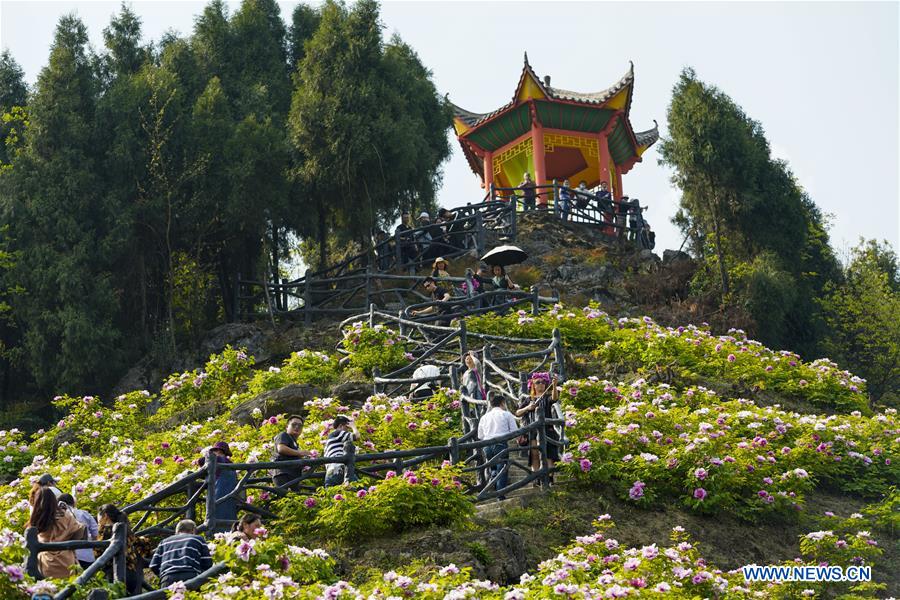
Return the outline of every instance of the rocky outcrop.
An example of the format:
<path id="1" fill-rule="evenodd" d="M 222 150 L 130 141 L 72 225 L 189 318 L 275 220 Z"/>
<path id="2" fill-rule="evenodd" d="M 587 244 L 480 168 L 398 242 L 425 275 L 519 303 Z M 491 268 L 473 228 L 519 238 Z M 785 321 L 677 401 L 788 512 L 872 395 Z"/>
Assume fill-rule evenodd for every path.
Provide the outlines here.
<path id="1" fill-rule="evenodd" d="M 475 532 L 462 532 L 450 529 L 432 530 L 420 533 L 411 532 L 393 539 L 385 539 L 363 545 L 349 551 L 346 558 L 349 562 L 367 565 L 379 565 L 386 569 L 420 560 L 424 560 L 442 566 L 453 564 L 460 568 L 468 567 L 472 569 L 472 576 L 478 579 L 488 579 L 501 585 L 516 584 L 527 568 L 527 560 L 523 539 L 515 530 L 507 528 L 496 528 Z"/>
<path id="2" fill-rule="evenodd" d="M 366 401 L 373 393 L 373 386 L 370 382 L 350 381 L 337 384 L 330 390 L 330 396 L 338 399 L 341 404 L 357 409 L 361 408 Z"/>
<path id="3" fill-rule="evenodd" d="M 300 384 L 293 384 L 284 387 L 264 392 L 236 406 L 230 413 L 230 418 L 240 424 L 253 424 L 259 422 L 259 418 L 252 415 L 257 408 L 262 414 L 262 418 L 282 414 L 298 414 L 302 416 L 306 414 L 305 402 L 322 395 L 318 387 Z"/>
<path id="4" fill-rule="evenodd" d="M 248 354 L 256 358 L 256 363 L 264 363 L 272 358 L 266 343 L 267 335 L 258 325 L 251 323 L 227 323 L 209 331 L 204 337 L 200 345 L 198 358 L 205 361 L 209 355 L 221 352 L 228 344 L 234 348 L 245 348 Z"/>

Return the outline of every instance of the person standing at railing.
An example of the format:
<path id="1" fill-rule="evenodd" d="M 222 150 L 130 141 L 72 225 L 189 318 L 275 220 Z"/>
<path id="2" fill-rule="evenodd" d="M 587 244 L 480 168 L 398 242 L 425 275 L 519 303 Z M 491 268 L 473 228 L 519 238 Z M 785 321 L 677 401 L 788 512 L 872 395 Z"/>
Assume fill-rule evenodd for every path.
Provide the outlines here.
<path id="1" fill-rule="evenodd" d="M 463 249 L 465 246 L 465 224 L 462 220 L 458 218 L 458 214 L 442 207 L 439 211 L 439 215 L 442 221 L 445 232 L 444 240 L 449 250 L 456 251 Z"/>
<path id="2" fill-rule="evenodd" d="M 417 245 L 417 258 L 421 259 L 427 255 L 433 240 L 430 215 L 427 211 L 422 211 L 418 217 L 415 229 L 413 233 L 415 241 Z"/>
<path id="3" fill-rule="evenodd" d="M 149 539 L 134 534 L 126 514 L 113 504 L 104 504 L 100 509 L 98 515 L 98 540 L 111 540 L 115 523 L 122 523 L 126 531 L 126 545 L 125 549 L 126 567 L 126 589 L 129 595 L 135 595 L 141 591 L 143 580 L 143 570 L 148 556 L 152 555 L 153 547 Z M 103 569 L 108 580 L 113 580 L 112 564 L 108 563 Z M 94 554 L 98 559 L 105 549 L 95 547 Z"/>
<path id="4" fill-rule="evenodd" d="M 518 427 L 515 419 L 511 413 L 507 411 L 504 397 L 498 394 L 491 398 L 491 409 L 480 418 L 478 426 L 478 439 L 486 441 L 493 440 L 514 432 Z M 508 454 L 490 467 L 490 479 L 497 477 L 495 488 L 499 493 L 508 485 Z M 500 440 L 495 443 L 484 448 L 486 462 L 490 462 L 493 458 L 507 451 L 508 447 L 508 440 Z M 503 495 L 499 499 L 505 499 Z"/>
<path id="5" fill-rule="evenodd" d="M 87 529 L 84 524 L 80 523 L 68 506 L 59 502 L 56 496 L 49 487 L 44 487 L 37 494 L 28 522 L 28 527 L 35 527 L 38 532 L 38 542 L 45 543 L 86 539 Z M 59 550 L 57 551 L 43 551 L 38 554 L 38 566 L 41 573 L 45 578 L 63 579 L 70 577 L 72 568 L 78 564 L 73 550 Z"/>
<path id="6" fill-rule="evenodd" d="M 558 401 L 558 394 L 557 379 L 555 374 L 552 381 L 548 372 L 534 372 L 531 377 L 528 384 L 529 394 L 520 402 L 519 407 L 515 414 L 522 420 L 522 425 L 527 426 L 535 421 L 539 410 L 543 411 L 545 419 L 554 419 L 553 405 Z M 548 425 L 546 429 L 547 446 L 546 467 L 552 469 L 559 457 L 559 435 L 556 428 Z M 528 443 L 530 458 L 530 464 L 533 471 L 541 470 L 540 450 L 536 430 L 529 433 Z"/>
<path id="7" fill-rule="evenodd" d="M 175 583 L 189 580 L 211 568 L 213 564 L 209 549 L 203 538 L 196 534 L 196 525 L 194 521 L 186 519 L 177 524 L 174 535 L 163 540 L 157 548 L 152 557 L 149 567 L 160 579 L 160 589 L 165 589 Z"/>
<path id="8" fill-rule="evenodd" d="M 604 221 L 611 224 L 614 220 L 613 205 L 613 199 L 607 181 L 601 181 L 600 188 L 596 193 L 597 209 L 601 214 Z"/>
<path id="9" fill-rule="evenodd" d="M 638 199 L 634 199 L 631 204 L 629 212 L 629 240 L 635 243 L 640 249 L 642 246 L 641 239 L 643 231 L 643 226 L 644 222 L 642 214 L 643 208 L 641 207 Z"/>
<path id="10" fill-rule="evenodd" d="M 616 213 L 615 217 L 616 235 L 620 240 L 625 238 L 627 234 L 626 229 L 626 224 L 627 216 L 631 205 L 627 196 L 623 196 L 616 204 Z"/>
<path id="11" fill-rule="evenodd" d="M 470 351 L 465 355 L 464 362 L 467 369 L 464 374 L 461 382 L 464 393 L 470 398 L 478 400 L 484 400 L 486 396 L 483 384 L 483 378 L 481 370 L 481 364 L 474 352 Z"/>
<path id="12" fill-rule="evenodd" d="M 580 180 L 578 187 L 575 191 L 575 205 L 579 210 L 583 210 L 587 208 L 589 204 L 591 196 L 591 191 L 587 188 L 587 184 L 585 180 Z"/>
<path id="13" fill-rule="evenodd" d="M 523 210 L 528 211 L 533 211 L 536 207 L 536 185 L 532 178 L 530 173 L 526 171 L 523 175 L 523 180 L 517 187 L 523 191 Z"/>
<path id="14" fill-rule="evenodd" d="M 303 428 L 303 419 L 298 415 L 290 415 L 288 420 L 285 431 L 278 434 L 274 440 L 274 449 L 272 461 L 277 462 L 292 461 L 310 457 L 311 453 L 306 450 L 300 450 L 296 441 Z M 301 470 L 296 467 L 283 467 L 277 469 L 272 481 L 276 487 L 281 487 L 300 476 Z M 291 489 L 299 489 L 297 483 Z"/>
<path id="15" fill-rule="evenodd" d="M 496 290 L 507 290 L 520 289 L 518 285 L 513 282 L 502 265 L 492 265 L 492 277 L 491 281 Z"/>
<path id="16" fill-rule="evenodd" d="M 224 469 L 217 466 L 215 477 L 215 493 L 217 501 L 231 493 L 237 486 L 237 472 L 231 469 Z M 233 497 L 221 502 L 217 502 L 216 506 L 215 517 L 220 527 L 228 528 L 237 518 L 237 499 Z M 219 441 L 214 444 L 208 450 L 216 454 L 218 465 L 224 463 L 231 463 L 231 451 L 227 442 Z M 206 457 L 202 455 L 198 462 L 200 467 L 204 466 Z"/>
<path id="17" fill-rule="evenodd" d="M 403 211 L 399 225 L 395 228 L 395 243 L 399 245 L 400 259 L 404 265 L 414 261 L 416 254 L 415 243 L 411 232 L 411 214 L 407 211 Z"/>
<path id="18" fill-rule="evenodd" d="M 558 193 L 559 199 L 559 206 L 558 210 L 560 219 L 566 223 L 569 219 L 569 215 L 571 208 L 573 199 L 569 181 L 567 178 L 559 189 Z"/>
<path id="19" fill-rule="evenodd" d="M 85 525 L 87 534 L 86 540 L 96 540 L 98 535 L 98 524 L 95 518 L 87 511 L 77 508 L 74 497 L 70 494 L 64 493 L 58 497 L 58 501 L 68 507 L 79 522 Z M 75 550 L 76 558 L 81 567 L 85 569 L 93 563 L 95 559 L 93 550 L 89 548 Z"/>
<path id="20" fill-rule="evenodd" d="M 345 445 L 354 441 L 359 438 L 359 434 L 355 426 L 348 417 L 341 415 L 334 419 L 331 430 L 324 444 L 324 458 L 340 458 L 346 456 Z M 326 467 L 324 486 L 329 487 L 343 484 L 345 481 L 350 482 L 358 480 L 355 474 L 348 479 L 346 465 L 342 463 L 328 463 Z"/>

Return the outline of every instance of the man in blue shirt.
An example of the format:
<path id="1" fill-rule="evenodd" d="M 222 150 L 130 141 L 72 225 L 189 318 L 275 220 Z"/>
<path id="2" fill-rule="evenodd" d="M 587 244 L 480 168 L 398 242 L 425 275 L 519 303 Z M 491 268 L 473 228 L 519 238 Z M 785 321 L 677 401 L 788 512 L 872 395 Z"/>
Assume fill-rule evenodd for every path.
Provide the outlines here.
<path id="1" fill-rule="evenodd" d="M 163 540 L 157 548 L 151 560 L 149 567 L 160 579 L 160 588 L 164 589 L 175 583 L 189 580 L 212 567 L 212 559 L 206 542 L 196 532 L 196 524 L 191 520 L 182 520 L 176 525 L 176 534 Z"/>

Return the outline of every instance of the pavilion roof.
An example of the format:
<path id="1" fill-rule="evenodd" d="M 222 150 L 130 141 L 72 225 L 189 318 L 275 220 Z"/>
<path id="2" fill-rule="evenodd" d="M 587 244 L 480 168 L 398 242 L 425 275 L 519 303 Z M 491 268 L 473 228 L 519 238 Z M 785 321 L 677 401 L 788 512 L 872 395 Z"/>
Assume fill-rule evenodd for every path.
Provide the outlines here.
<path id="1" fill-rule="evenodd" d="M 643 132 L 634 132 L 629 119 L 630 109 L 633 95 L 634 69 L 631 62 L 626 73 L 612 86 L 597 92 L 577 92 L 552 86 L 549 77 L 540 78 L 531 67 L 526 52 L 522 71 L 511 101 L 494 110 L 484 113 L 476 113 L 452 104 L 455 129 L 469 163 L 478 174 L 482 174 L 481 162 L 476 156 L 472 145 L 492 151 L 512 141 L 529 130 L 531 126 L 531 115 L 527 105 L 533 104 L 537 112 L 537 117 L 545 127 L 595 133 L 604 129 L 615 114 L 622 116 L 608 134 L 618 140 L 612 157 L 617 164 L 635 161 L 650 146 L 658 140 L 658 126 Z"/>

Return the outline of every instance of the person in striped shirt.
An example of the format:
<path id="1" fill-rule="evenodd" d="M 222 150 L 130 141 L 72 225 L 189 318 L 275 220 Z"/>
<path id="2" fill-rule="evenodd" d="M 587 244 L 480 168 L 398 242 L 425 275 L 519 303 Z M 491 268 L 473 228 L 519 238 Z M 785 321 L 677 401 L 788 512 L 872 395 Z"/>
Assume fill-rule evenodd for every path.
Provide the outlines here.
<path id="1" fill-rule="evenodd" d="M 176 534 L 163 540 L 157 548 L 148 567 L 160 578 L 160 589 L 164 589 L 175 583 L 189 580 L 212 567 L 212 559 L 206 542 L 196 532 L 196 525 L 193 520 L 180 520 L 176 527 Z"/>
<path id="2" fill-rule="evenodd" d="M 355 441 L 359 436 L 355 426 L 348 417 L 342 415 L 335 418 L 332 425 L 332 429 L 327 438 L 324 445 L 324 458 L 336 458 L 345 456 L 345 443 Z M 331 463 L 326 466 L 326 471 L 324 485 L 328 487 L 342 484 L 345 480 L 346 466 L 341 463 Z M 357 479 L 354 475 L 349 481 L 353 481 Z"/>

